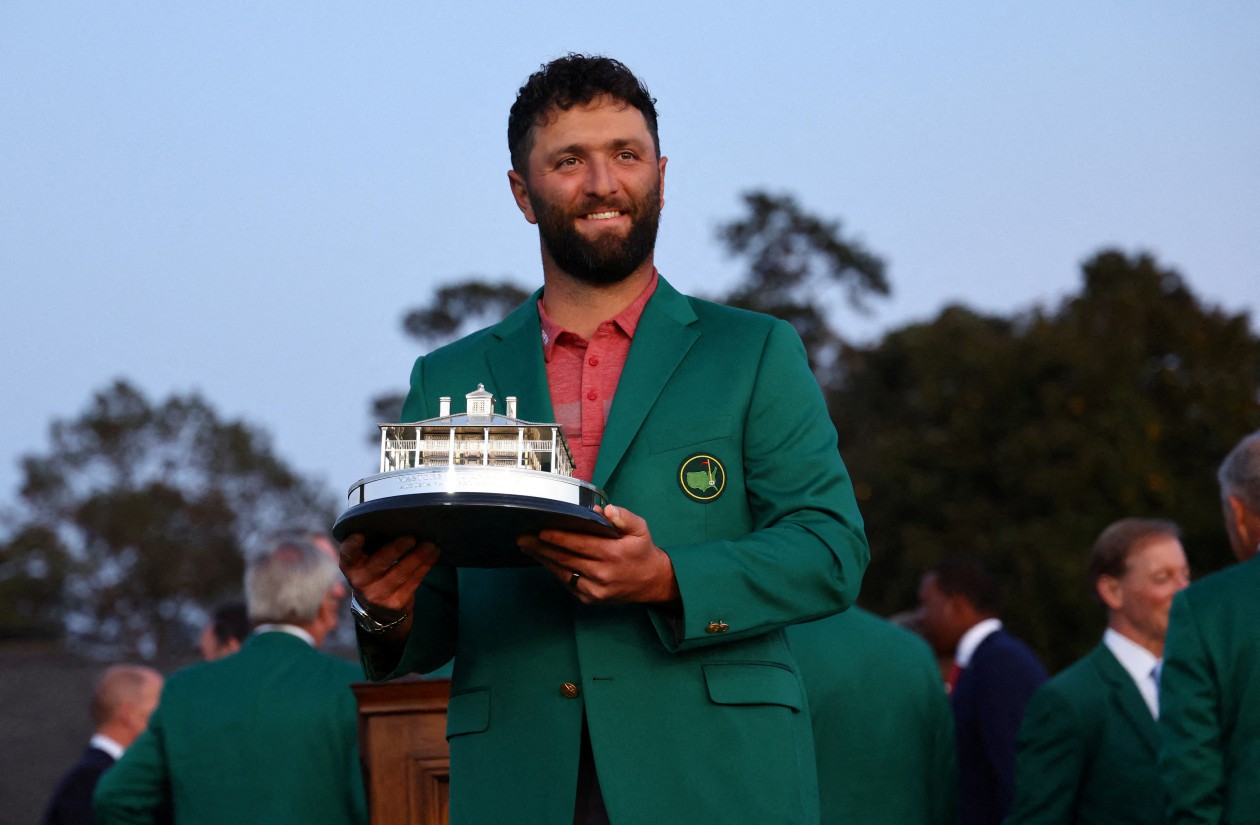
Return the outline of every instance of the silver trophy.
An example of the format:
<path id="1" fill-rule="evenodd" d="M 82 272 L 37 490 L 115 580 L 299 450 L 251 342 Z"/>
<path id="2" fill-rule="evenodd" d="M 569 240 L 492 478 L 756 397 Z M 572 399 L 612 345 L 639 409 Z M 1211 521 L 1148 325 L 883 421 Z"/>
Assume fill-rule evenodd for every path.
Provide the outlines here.
<path id="1" fill-rule="evenodd" d="M 359 480 L 349 488 L 347 507 L 333 525 L 333 535 L 340 541 L 355 533 L 364 533 L 369 550 L 403 535 L 436 542 L 442 550 L 438 563 L 464 567 L 501 567 L 533 564 L 516 546 L 516 537 L 549 528 L 613 537 L 619 532 L 595 507 L 608 504 L 600 488 L 572 476 L 574 464 L 567 442 L 558 424 L 529 422 L 516 418 L 516 397 L 506 398 L 506 414 L 497 414 L 495 397 L 481 385 L 466 395 L 466 412 L 452 415 L 450 397 L 439 399 L 439 417 L 418 422 L 381 424 L 380 473 Z"/>

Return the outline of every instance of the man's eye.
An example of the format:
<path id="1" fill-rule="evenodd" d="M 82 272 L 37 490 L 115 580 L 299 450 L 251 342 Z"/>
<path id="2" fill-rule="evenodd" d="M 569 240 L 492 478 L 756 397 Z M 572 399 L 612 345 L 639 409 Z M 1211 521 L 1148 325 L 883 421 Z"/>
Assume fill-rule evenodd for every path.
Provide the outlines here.
<path id="1" fill-rule="evenodd" d="M 576 158 L 572 157 L 567 157 L 557 162 L 557 168 L 570 167 L 576 166 L 578 162 Z"/>
<path id="2" fill-rule="evenodd" d="M 622 160 L 626 160 L 629 161 L 634 160 L 638 157 L 634 153 L 628 150 L 625 150 L 618 153 L 617 157 Z"/>

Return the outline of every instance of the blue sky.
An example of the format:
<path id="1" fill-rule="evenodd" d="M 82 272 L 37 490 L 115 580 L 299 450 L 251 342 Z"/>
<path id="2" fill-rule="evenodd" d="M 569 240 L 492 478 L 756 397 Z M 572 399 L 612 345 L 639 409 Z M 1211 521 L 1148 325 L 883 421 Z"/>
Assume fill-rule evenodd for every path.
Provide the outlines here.
<path id="1" fill-rule="evenodd" d="M 94 391 L 123 376 L 158 401 L 173 392 L 200 391 L 224 416 L 241 417 L 269 432 L 281 456 L 340 491 L 375 467 L 364 437 L 372 395 L 402 390 L 417 347 L 400 333 L 400 317 L 441 283 L 468 277 L 513 278 L 530 287 L 540 278 L 536 235 L 513 205 L 507 188 L 506 113 L 520 84 L 542 62 L 570 50 L 611 54 L 639 72 L 659 101 L 663 152 L 670 157 L 657 266 L 685 292 L 716 292 L 736 281 L 737 269 L 714 242 L 714 226 L 740 215 L 740 194 L 756 187 L 790 194 L 887 259 L 894 295 L 866 318 L 842 312 L 838 326 L 858 339 L 932 315 L 950 301 L 1004 314 L 1055 300 L 1079 286 L 1079 263 L 1103 247 L 1148 251 L 1182 273 L 1200 298 L 1260 320 L 1260 2 L 1232 2 L 642 2 L 617 8 L 580 3 L 46 2 L 11 0 L 0 5 L 0 285 L 3 411 L 0 415 L 0 507 L 17 489 L 19 455 L 46 450 L 49 421 L 78 415 Z"/>

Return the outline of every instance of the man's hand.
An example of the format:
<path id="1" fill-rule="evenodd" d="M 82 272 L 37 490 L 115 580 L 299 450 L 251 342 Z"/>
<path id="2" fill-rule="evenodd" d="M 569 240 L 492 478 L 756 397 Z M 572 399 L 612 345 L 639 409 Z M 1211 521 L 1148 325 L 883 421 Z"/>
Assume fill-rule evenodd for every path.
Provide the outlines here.
<path id="1" fill-rule="evenodd" d="M 611 539 L 564 531 L 544 530 L 537 536 L 523 536 L 518 539 L 518 546 L 552 573 L 584 604 L 648 603 L 673 606 L 679 603 L 680 595 L 669 555 L 653 544 L 646 520 L 623 508 L 608 505 L 601 512 L 621 533 L 620 537 Z"/>
<path id="2" fill-rule="evenodd" d="M 408 618 L 390 635 L 404 636 L 410 629 L 416 590 L 437 559 L 440 551 L 433 542 L 417 543 L 413 537 L 402 537 L 384 545 L 372 553 L 366 553 L 364 535 L 356 533 L 347 538 L 339 547 L 340 567 L 360 604 L 377 620 L 386 623 L 406 614 Z"/>

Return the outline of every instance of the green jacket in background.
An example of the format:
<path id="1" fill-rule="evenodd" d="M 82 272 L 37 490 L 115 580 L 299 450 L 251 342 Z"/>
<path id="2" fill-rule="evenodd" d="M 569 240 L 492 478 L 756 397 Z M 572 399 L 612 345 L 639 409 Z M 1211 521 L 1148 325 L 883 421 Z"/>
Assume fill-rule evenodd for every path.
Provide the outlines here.
<path id="1" fill-rule="evenodd" d="M 281 825 L 363 825 L 367 820 L 358 744 L 356 703 L 350 684 L 363 678 L 357 665 L 323 654 L 296 636 L 278 630 L 250 636 L 236 655 L 176 671 L 167 681 L 148 729 L 104 776 L 94 792 L 97 825 L 152 823 L 165 800 L 170 802 L 177 825 L 241 825 L 248 822 Z"/>
<path id="2" fill-rule="evenodd" d="M 935 656 L 926 642 L 913 633 L 854 606 L 842 614 L 787 628 L 788 641 L 804 679 L 812 717 L 823 825 L 953 825 L 956 821 L 957 769 L 953 719 Z"/>
<path id="3" fill-rule="evenodd" d="M 617 825 L 672 823 L 810 823 L 818 818 L 813 746 L 805 693 L 782 628 L 845 609 L 856 596 L 869 555 L 849 477 L 838 454 L 836 434 L 798 336 L 785 321 L 681 296 L 662 278 L 641 317 L 608 416 L 593 477 L 612 502 L 646 518 L 653 540 L 672 558 L 683 606 L 679 614 L 636 605 L 584 606 L 541 567 L 497 569 L 434 568 L 418 592 L 412 633 L 396 674 L 430 671 L 455 656 L 447 729 L 451 752 L 451 814 L 453 823 L 563 823 L 573 818 L 582 724 L 585 715 L 607 810 Z M 518 418 L 554 422 L 543 356 L 536 295 L 503 321 L 416 361 L 403 420 L 434 418 L 440 396 L 459 399 L 482 383 L 498 398 L 518 397 Z M 723 482 L 697 501 L 684 492 L 680 472 L 696 457 L 707 457 Z"/>
<path id="4" fill-rule="evenodd" d="M 1161 683 L 1162 774 L 1169 799 L 1170 823 L 1260 823 L 1260 558 L 1255 558 L 1203 578 L 1173 598 Z"/>
<path id="5" fill-rule="evenodd" d="M 1158 772 L 1159 734 L 1157 725 L 1132 678 L 1104 643 L 1100 644 L 1087 655 L 1044 684 L 1031 699 L 1020 730 L 1014 805 L 1005 825 L 1094 825 L 1158 825 L 1163 822 L 1163 799 Z"/>

